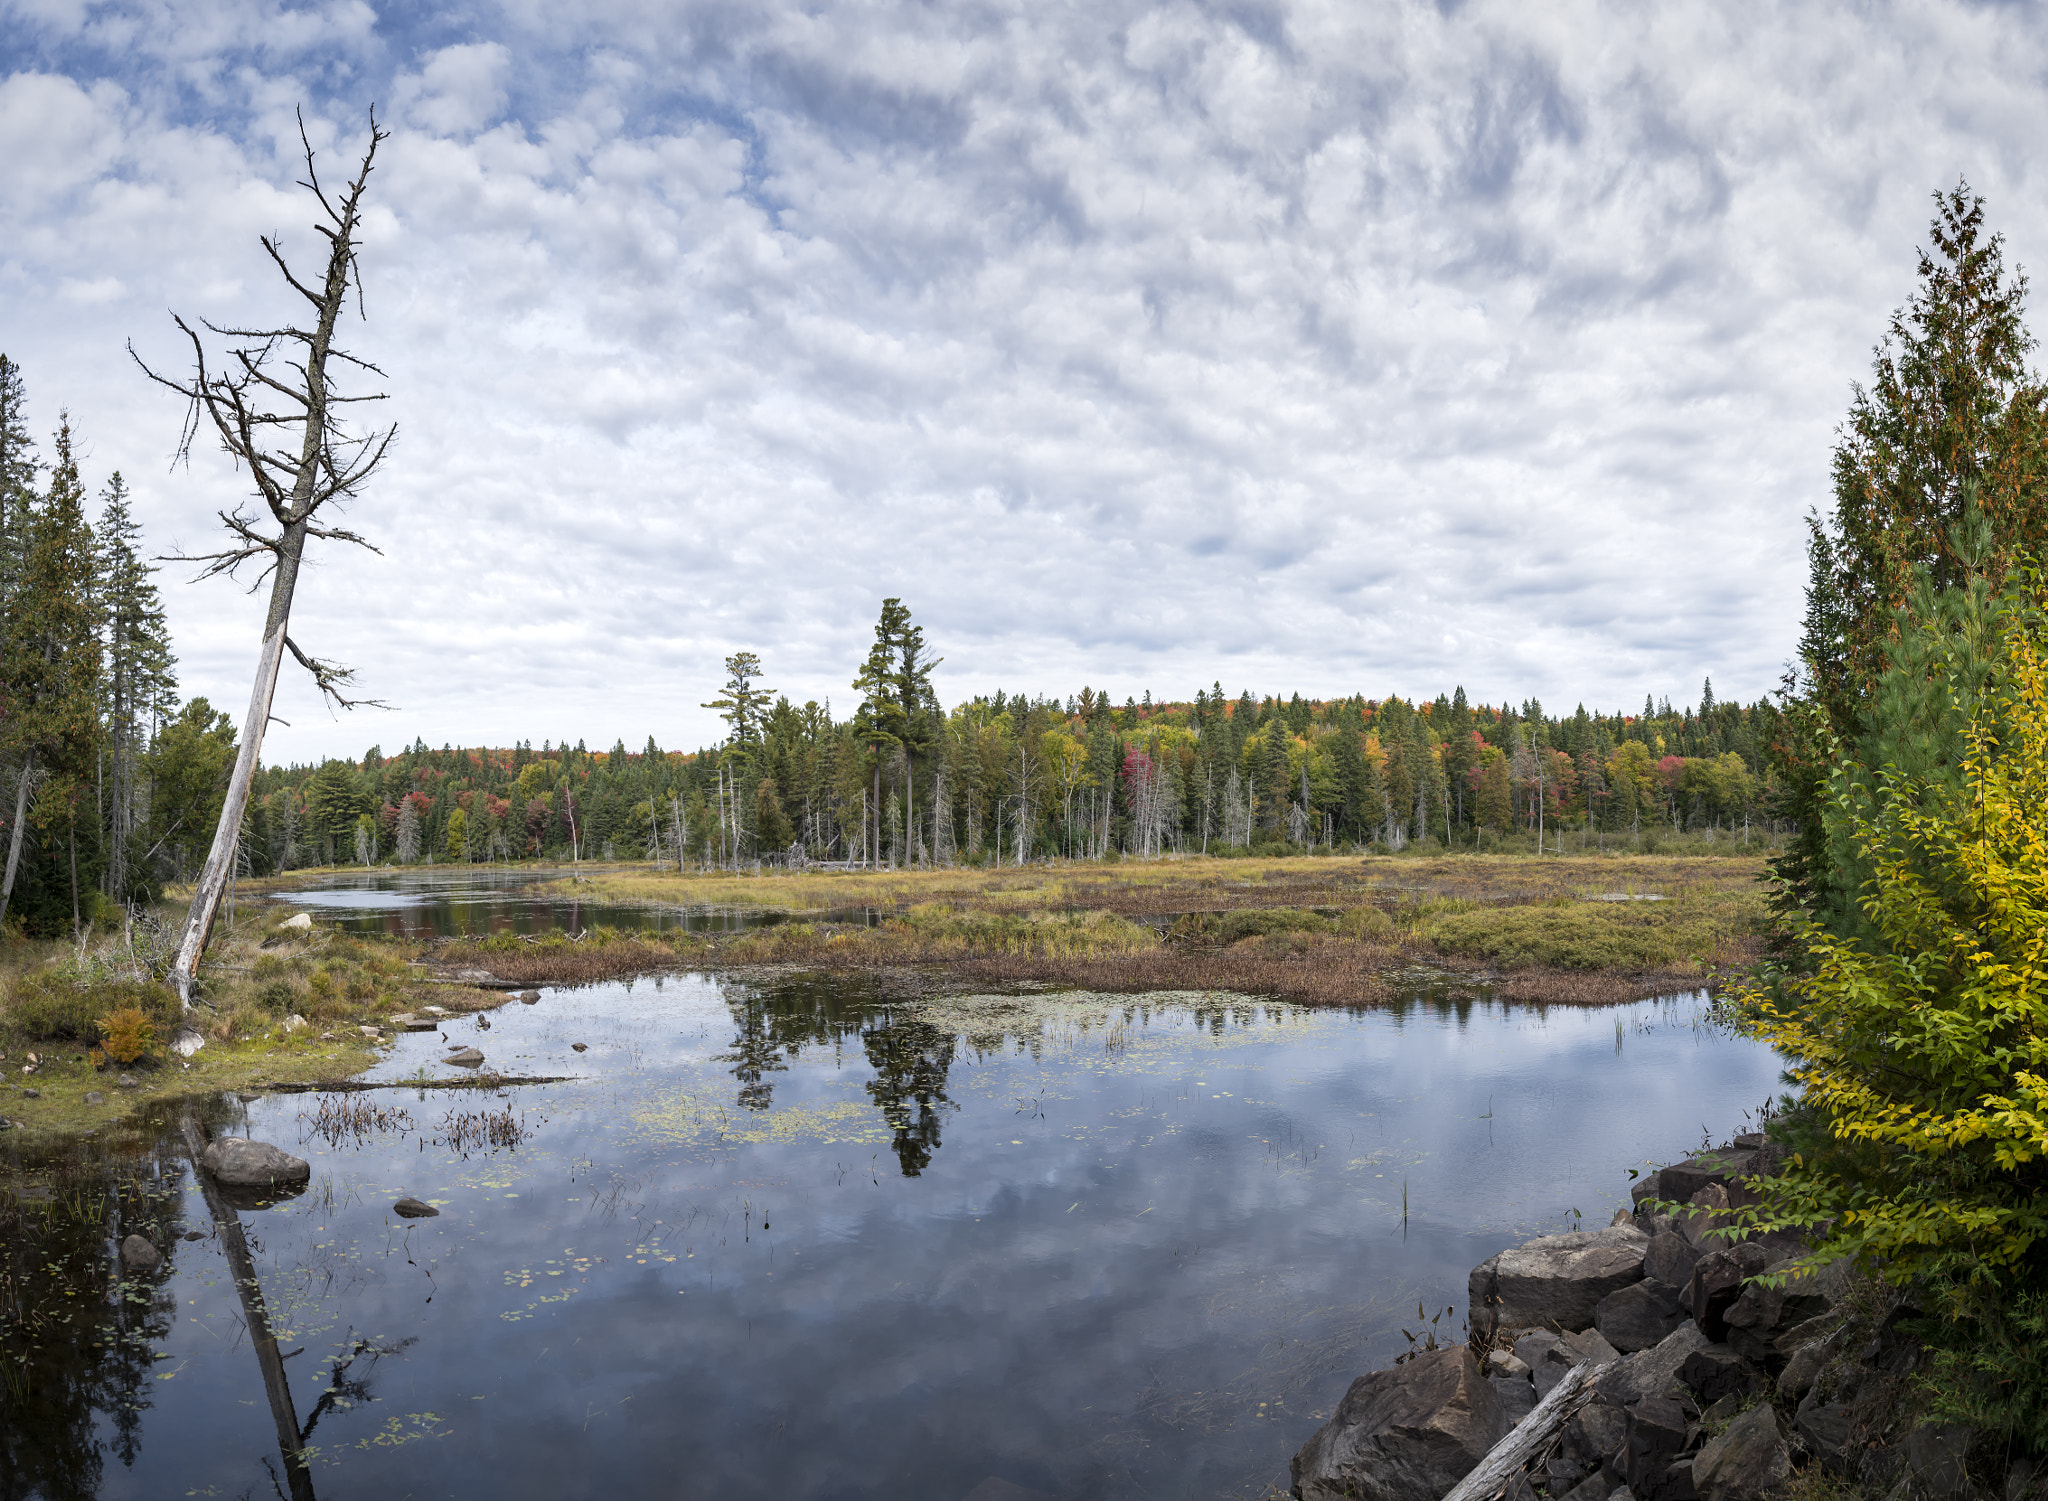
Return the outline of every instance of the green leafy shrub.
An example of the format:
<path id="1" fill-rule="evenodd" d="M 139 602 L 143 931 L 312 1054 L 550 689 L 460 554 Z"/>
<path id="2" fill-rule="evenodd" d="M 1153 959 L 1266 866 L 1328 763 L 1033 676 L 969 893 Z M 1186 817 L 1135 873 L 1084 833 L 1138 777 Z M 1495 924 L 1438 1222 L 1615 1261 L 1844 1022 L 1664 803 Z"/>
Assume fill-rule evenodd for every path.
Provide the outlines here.
<path id="1" fill-rule="evenodd" d="M 17 978 L 8 994 L 7 1019 L 28 1037 L 95 1042 L 100 1036 L 99 1020 L 111 1012 L 127 1008 L 137 1010 L 154 1024 L 166 1028 L 176 1022 L 178 1003 L 162 985 L 124 978 L 97 978 L 81 985 L 60 971 L 46 970 Z"/>
<path id="2" fill-rule="evenodd" d="M 272 1012 L 289 1013 L 297 1009 L 300 998 L 300 989 L 291 980 L 279 977 L 266 980 L 259 985 L 256 991 L 256 999 L 259 1005 Z"/>

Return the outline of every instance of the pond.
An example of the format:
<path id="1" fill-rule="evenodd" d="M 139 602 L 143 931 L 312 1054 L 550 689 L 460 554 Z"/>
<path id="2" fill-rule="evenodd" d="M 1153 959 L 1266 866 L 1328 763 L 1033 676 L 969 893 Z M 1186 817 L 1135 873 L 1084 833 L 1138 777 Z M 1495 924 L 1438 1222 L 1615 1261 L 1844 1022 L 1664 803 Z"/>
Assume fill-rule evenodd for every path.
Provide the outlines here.
<path id="1" fill-rule="evenodd" d="M 706 906 L 649 906 L 589 901 L 533 889 L 568 876 L 564 869 L 469 866 L 444 870 L 366 871 L 359 875 L 324 876 L 303 888 L 269 893 L 273 899 L 303 908 L 321 922 L 351 932 L 403 937 L 451 937 L 471 934 L 575 932 L 602 926 L 624 931 L 736 931 L 782 923 L 790 914 L 774 909 Z M 877 924 L 880 914 L 869 909 L 804 914 L 808 919 Z"/>
<path id="2" fill-rule="evenodd" d="M 185 1162 L 169 1103 L 139 1142 L 74 1142 L 53 1160 L 15 1160 L 26 1188 L 0 1200 L 4 1257 L 0 1460 L 14 1496 L 312 1495 L 961 1499 L 990 1478 L 1056 1498 L 1269 1496 L 1286 1488 L 1287 1461 L 1355 1376 L 1400 1352 L 1423 1304 L 1443 1341 L 1461 1339 L 1466 1272 L 1511 1239 L 1610 1219 L 1635 1167 L 1722 1137 L 1773 1094 L 1779 1069 L 1769 1052 L 1716 1026 L 1699 996 L 1597 1011 L 1418 1002 L 1362 1012 L 1315 1011 L 1218 995 L 889 997 L 865 982 L 674 977 L 561 992 L 400 1039 L 373 1077 L 442 1079 L 449 1045 L 475 1044 L 501 1072 L 577 1078 L 492 1092 L 401 1089 L 204 1102 L 213 1125 L 278 1143 L 313 1163 L 308 1193 L 239 1218 L 284 1359 L 266 1388 L 228 1253 Z M 167 1253 L 162 1266 L 117 1280 L 115 1247 L 138 1228 Z M 302 1434 L 311 1462 L 295 1484 L 280 1458 L 280 1432 Z M 437 1205 L 438 1218 L 398 1218 L 402 1194 Z"/>

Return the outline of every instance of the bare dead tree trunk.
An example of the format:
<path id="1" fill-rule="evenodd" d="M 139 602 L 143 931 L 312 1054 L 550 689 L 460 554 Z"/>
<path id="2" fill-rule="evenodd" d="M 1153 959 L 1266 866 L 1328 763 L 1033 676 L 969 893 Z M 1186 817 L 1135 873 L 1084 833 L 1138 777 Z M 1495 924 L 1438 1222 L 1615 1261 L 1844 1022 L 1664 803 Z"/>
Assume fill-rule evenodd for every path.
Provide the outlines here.
<path id="1" fill-rule="evenodd" d="M 27 807 L 33 787 L 38 777 L 32 750 L 25 759 L 18 775 L 15 811 L 11 827 L 4 879 L 0 881 L 0 922 L 4 922 L 15 882 L 23 843 Z"/>
<path id="2" fill-rule="evenodd" d="M 195 372 L 187 381 L 169 380 L 135 358 L 150 378 L 183 396 L 190 406 L 178 453 L 186 457 L 204 416 L 236 464 L 246 466 L 278 529 L 273 535 L 259 530 L 260 518 L 240 511 L 220 514 L 235 542 L 224 552 L 180 558 L 206 564 L 199 577 L 235 572 L 244 563 L 261 560 L 271 579 L 270 598 L 247 716 L 219 822 L 194 895 L 170 978 L 187 1010 L 197 998 L 197 971 L 233 871 L 233 861 L 286 650 L 312 674 L 320 691 L 342 708 L 373 701 L 344 698 L 353 671 L 307 656 L 286 633 L 305 545 L 309 537 L 371 545 L 358 535 L 315 522 L 326 503 L 351 499 L 385 456 L 396 429 L 351 437 L 343 430 L 341 406 L 380 397 L 338 395 L 328 369 L 332 360 L 378 375 L 377 367 L 334 347 L 334 328 L 353 282 L 361 293 L 356 253 L 361 204 L 378 145 L 386 137 L 371 117 L 370 141 L 355 178 L 336 200 L 321 189 L 310 144 L 300 124 L 308 178 L 301 184 L 314 194 L 328 222 L 314 225 L 331 242 L 325 277 L 317 291 L 294 276 L 275 241 L 260 242 L 287 281 L 315 310 L 314 328 L 241 329 L 201 322 L 213 334 L 241 341 L 222 372 L 209 372 L 205 343 L 182 318 L 174 319 L 194 347 Z M 288 380 L 269 372 L 279 350 L 290 351 Z"/>

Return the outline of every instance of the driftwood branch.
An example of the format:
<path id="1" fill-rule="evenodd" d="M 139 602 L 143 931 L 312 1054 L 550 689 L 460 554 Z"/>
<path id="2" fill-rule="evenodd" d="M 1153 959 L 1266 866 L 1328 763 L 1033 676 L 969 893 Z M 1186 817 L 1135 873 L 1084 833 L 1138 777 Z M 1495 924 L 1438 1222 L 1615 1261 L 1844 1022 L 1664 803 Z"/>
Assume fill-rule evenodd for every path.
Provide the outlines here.
<path id="1" fill-rule="evenodd" d="M 1488 1453 L 1484 1460 L 1444 1497 L 1442 1501 L 1489 1501 L 1503 1492 L 1515 1474 L 1519 1473 L 1591 1396 L 1592 1380 L 1607 1363 L 1587 1361 L 1571 1368 L 1551 1391 Z"/>

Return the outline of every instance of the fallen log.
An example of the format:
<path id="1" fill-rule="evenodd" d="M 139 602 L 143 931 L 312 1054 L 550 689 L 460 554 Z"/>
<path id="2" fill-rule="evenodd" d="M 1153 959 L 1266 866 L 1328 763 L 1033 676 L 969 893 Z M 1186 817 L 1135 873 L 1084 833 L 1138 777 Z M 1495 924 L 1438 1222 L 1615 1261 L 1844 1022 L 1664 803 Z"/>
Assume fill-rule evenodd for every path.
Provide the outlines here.
<path id="1" fill-rule="evenodd" d="M 1591 1395 L 1592 1380 L 1607 1363 L 1587 1361 L 1571 1368 L 1542 1400 L 1488 1453 L 1484 1460 L 1444 1497 L 1442 1501 L 1491 1501 L 1503 1492 L 1512 1478 L 1557 1434 Z"/>

